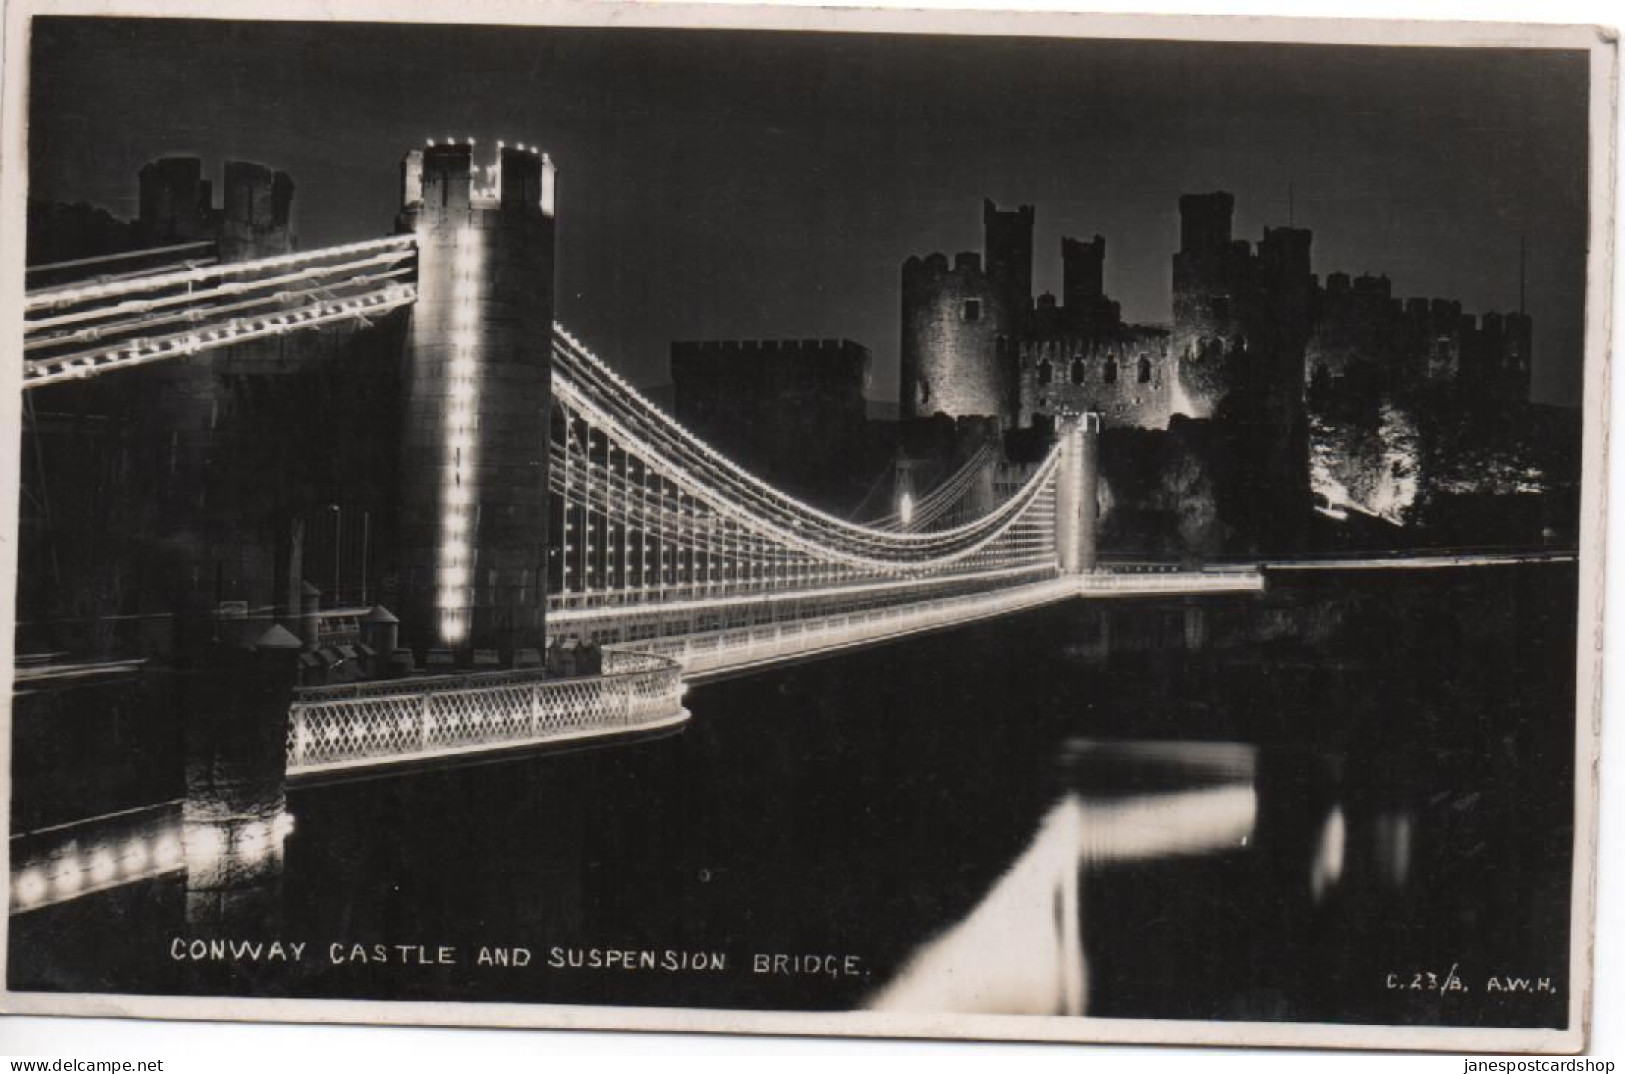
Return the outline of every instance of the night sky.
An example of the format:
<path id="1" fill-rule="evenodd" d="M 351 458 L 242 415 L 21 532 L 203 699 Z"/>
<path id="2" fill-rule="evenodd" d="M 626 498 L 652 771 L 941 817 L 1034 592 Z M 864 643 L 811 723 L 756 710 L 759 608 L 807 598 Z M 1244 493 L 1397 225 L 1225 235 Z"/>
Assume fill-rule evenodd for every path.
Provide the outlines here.
<path id="1" fill-rule="evenodd" d="M 694 338 L 849 337 L 873 349 L 875 398 L 895 399 L 900 264 L 909 254 L 980 248 L 980 199 L 1036 204 L 1035 289 L 1060 291 L 1060 235 L 1107 236 L 1107 288 L 1130 320 L 1166 324 L 1179 193 L 1223 189 L 1237 195 L 1236 235 L 1255 240 L 1269 223 L 1294 223 L 1313 229 L 1315 271 L 1387 272 L 1397 294 L 1459 298 L 1468 312 L 1517 308 L 1519 235 L 1528 236 L 1528 308 L 1535 321 L 1535 398 L 1575 403 L 1582 380 L 1588 62 L 1585 52 L 1198 44 L 739 32 L 484 28 L 36 19 L 30 135 L 32 197 L 93 203 L 133 218 L 139 165 L 160 155 L 202 155 L 215 178 L 224 158 L 262 161 L 294 176 L 296 232 L 305 248 L 374 236 L 392 229 L 401 154 L 432 136 L 541 144 L 561 167 L 558 317 L 638 383 L 664 383 L 669 341 Z"/>

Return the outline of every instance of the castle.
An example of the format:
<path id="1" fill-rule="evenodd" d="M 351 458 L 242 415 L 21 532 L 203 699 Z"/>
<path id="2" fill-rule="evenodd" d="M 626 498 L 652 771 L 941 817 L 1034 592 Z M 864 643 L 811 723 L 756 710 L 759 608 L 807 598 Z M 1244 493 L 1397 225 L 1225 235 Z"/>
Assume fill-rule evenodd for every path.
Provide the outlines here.
<path id="1" fill-rule="evenodd" d="M 1301 422 L 1303 387 L 1317 377 L 1330 384 L 1370 375 L 1392 389 L 1447 385 L 1505 400 L 1527 400 L 1532 326 L 1525 313 L 1463 315 L 1459 301 L 1394 298 L 1387 278 L 1331 273 L 1323 286 L 1311 269 L 1312 231 L 1295 227 L 1267 227 L 1258 243 L 1232 237 L 1234 197 L 1224 191 L 1180 197 L 1180 244 L 1172 259 L 1172 311 L 1168 326 L 1128 324 L 1103 288 L 1106 239 L 1062 237 L 1063 296 L 1032 295 L 1033 206 L 1007 211 L 984 202 L 985 251 L 909 257 L 901 272 L 900 412 L 904 418 L 995 416 L 1005 430 L 1047 425 L 1059 414 L 1087 410 L 1101 413 L 1107 427 L 1165 428 L 1174 415 L 1210 419 L 1237 388 L 1255 392 L 1270 419 L 1286 426 Z"/>
<path id="2" fill-rule="evenodd" d="M 1234 197 L 1223 191 L 1181 195 L 1179 245 L 1171 259 L 1172 306 L 1166 325 L 1129 324 L 1104 289 L 1105 238 L 1061 238 L 1062 296 L 1032 295 L 1033 206 L 1008 211 L 984 201 L 985 252 L 907 258 L 901 270 L 900 411 L 905 429 L 947 416 L 962 431 L 979 425 L 1004 439 L 1007 458 L 1026 453 L 1067 413 L 1098 412 L 1109 440 L 1105 492 L 1121 509 L 1105 513 L 1106 541 L 1141 547 L 1167 538 L 1124 531 L 1134 517 L 1174 515 L 1207 546 L 1289 549 L 1306 542 L 1312 506 L 1338 519 L 1353 511 L 1403 526 L 1467 489 L 1498 490 L 1515 486 L 1490 474 L 1548 472 L 1545 448 L 1515 448 L 1484 430 L 1504 427 L 1507 411 L 1528 412 L 1532 325 L 1525 312 L 1465 315 L 1459 302 L 1438 298 L 1396 298 L 1387 277 L 1333 272 L 1322 282 L 1311 269 L 1312 231 L 1296 227 L 1266 227 L 1256 243 L 1233 236 Z M 1476 478 L 1447 459 L 1493 457 Z M 1166 431 L 1168 444 L 1145 438 Z M 1217 517 L 1217 529 L 1194 520 Z"/>

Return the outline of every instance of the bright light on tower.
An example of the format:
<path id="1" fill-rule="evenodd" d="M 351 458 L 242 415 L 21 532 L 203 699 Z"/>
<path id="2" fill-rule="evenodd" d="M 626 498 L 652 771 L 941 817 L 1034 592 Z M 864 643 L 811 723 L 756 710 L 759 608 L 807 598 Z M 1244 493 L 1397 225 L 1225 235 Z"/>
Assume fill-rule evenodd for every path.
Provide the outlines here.
<path id="1" fill-rule="evenodd" d="M 467 430 L 479 411 L 479 309 L 485 283 L 481 267 L 481 233 L 473 228 L 459 231 L 454 250 L 452 303 L 445 340 L 448 351 L 448 406 L 443 419 L 443 477 L 437 575 L 437 604 L 442 642 L 454 646 L 466 642 L 470 626 L 472 566 L 470 523 L 477 499 L 474 491 L 478 470 L 478 442 Z"/>

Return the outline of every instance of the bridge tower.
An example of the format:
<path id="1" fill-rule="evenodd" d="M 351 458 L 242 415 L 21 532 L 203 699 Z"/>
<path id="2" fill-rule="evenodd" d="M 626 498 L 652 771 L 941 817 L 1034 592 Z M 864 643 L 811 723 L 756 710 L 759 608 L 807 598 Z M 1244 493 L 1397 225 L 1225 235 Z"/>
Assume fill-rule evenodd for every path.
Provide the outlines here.
<path id="1" fill-rule="evenodd" d="M 1057 477 L 1056 524 L 1057 556 L 1063 574 L 1091 573 L 1097 565 L 1099 442 L 1102 416 L 1096 412 L 1063 417 L 1059 431 L 1061 453 Z"/>
<path id="2" fill-rule="evenodd" d="M 399 231 L 416 233 L 419 249 L 418 294 L 405 351 L 398 547 L 405 632 L 412 641 L 465 654 L 476 648 L 495 649 L 510 659 L 515 650 L 545 645 L 545 599 L 556 179 L 554 164 L 538 150 L 499 144 L 482 164 L 472 139 L 411 151 L 403 161 Z"/>

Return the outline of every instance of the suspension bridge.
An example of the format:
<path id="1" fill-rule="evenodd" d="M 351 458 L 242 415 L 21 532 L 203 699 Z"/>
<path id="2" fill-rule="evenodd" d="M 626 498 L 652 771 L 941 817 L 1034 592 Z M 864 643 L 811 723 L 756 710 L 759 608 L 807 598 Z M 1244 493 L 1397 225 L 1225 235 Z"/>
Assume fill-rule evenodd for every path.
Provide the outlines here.
<path id="1" fill-rule="evenodd" d="M 681 426 L 552 317 L 554 170 L 536 150 L 500 145 L 491 165 L 475 163 L 472 146 L 449 142 L 407 155 L 397 235 L 330 247 L 225 261 L 209 242 L 34 268 L 25 298 L 22 385 L 26 400 L 53 387 L 229 355 L 236 373 L 251 375 L 264 341 L 361 330 L 405 316 L 400 560 L 414 579 L 401 629 L 425 651 L 464 652 L 498 638 L 505 666 L 301 686 L 273 717 L 285 726 L 271 804 L 216 810 L 206 821 L 176 805 L 109 815 L 13 836 L 14 913 L 174 869 L 209 875 L 223 855 L 256 862 L 281 844 L 281 787 L 410 764 L 676 727 L 689 717 L 682 701 L 688 685 L 1076 599 L 1259 592 L 1265 581 L 1257 565 L 1124 571 L 1101 563 L 1096 550 L 1099 415 L 1066 415 L 1046 456 L 1016 472 L 988 445 L 935 487 L 869 523 L 842 518 L 770 486 Z M 603 654 L 591 673 L 551 674 L 532 658 L 549 640 L 583 644 Z M 266 652 L 302 647 L 287 625 L 270 616 L 252 642 Z M 63 675 L 60 663 L 20 666 L 19 692 Z"/>

